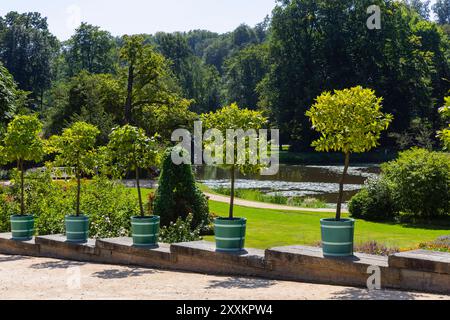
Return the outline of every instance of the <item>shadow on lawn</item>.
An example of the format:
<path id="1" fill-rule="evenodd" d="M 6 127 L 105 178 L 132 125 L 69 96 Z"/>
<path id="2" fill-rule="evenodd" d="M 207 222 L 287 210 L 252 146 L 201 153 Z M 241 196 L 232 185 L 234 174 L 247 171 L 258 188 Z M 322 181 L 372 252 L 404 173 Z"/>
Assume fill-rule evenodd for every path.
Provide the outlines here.
<path id="1" fill-rule="evenodd" d="M 216 289 L 220 288 L 229 289 L 247 289 L 266 288 L 270 287 L 276 284 L 276 282 L 270 280 L 251 278 L 243 278 L 231 277 L 224 280 L 215 280 L 211 281 L 207 289 Z"/>
<path id="2" fill-rule="evenodd" d="M 155 270 L 147 270 L 132 268 L 128 268 L 126 269 L 116 269 L 106 270 L 94 273 L 92 276 L 95 277 L 102 279 L 123 279 L 131 277 L 137 277 L 142 276 L 148 274 L 153 274 L 159 272 Z"/>
<path id="3" fill-rule="evenodd" d="M 415 294 L 399 291 L 372 290 L 365 290 L 357 288 L 348 288 L 343 290 L 336 293 L 332 299 L 335 300 L 414 300 L 420 297 L 419 293 Z"/>

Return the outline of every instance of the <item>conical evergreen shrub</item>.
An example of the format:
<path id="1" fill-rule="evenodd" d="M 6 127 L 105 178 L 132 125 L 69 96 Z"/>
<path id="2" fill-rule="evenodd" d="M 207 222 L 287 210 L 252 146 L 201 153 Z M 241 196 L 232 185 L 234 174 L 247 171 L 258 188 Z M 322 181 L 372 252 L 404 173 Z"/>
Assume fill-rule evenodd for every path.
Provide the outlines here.
<path id="1" fill-rule="evenodd" d="M 163 165 L 158 187 L 154 203 L 153 213 L 161 217 L 161 226 L 168 226 L 172 222 L 176 222 L 179 217 L 186 219 L 190 212 L 193 216 L 192 227 L 205 226 L 209 225 L 209 207 L 207 198 L 196 185 L 192 166 L 187 164 L 175 165 L 171 158 L 172 149 L 167 149 L 163 159 Z"/>

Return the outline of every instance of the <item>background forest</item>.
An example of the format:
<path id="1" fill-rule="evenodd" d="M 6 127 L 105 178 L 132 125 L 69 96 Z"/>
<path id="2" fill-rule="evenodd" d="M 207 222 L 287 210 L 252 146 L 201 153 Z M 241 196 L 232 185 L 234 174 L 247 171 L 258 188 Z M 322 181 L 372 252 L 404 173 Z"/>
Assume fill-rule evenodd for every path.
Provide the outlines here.
<path id="1" fill-rule="evenodd" d="M 428 1 L 358 0 L 279 0 L 270 17 L 255 26 L 240 25 L 232 32 L 219 34 L 200 29 L 187 32 L 146 34 L 116 37 L 96 26 L 83 23 L 68 41 L 61 42 L 49 32 L 46 18 L 37 13 L 23 13 L 11 12 L 0 18 L 0 131 L 14 114 L 37 112 L 44 123 L 46 135 L 58 134 L 74 121 L 85 121 L 98 126 L 101 131 L 98 142 L 105 144 L 110 130 L 118 124 L 131 123 L 145 129 L 149 135 L 158 133 L 167 140 L 175 128 L 188 127 L 202 113 L 213 111 L 223 105 L 237 102 L 240 107 L 264 110 L 271 119 L 271 125 L 281 130 L 282 143 L 291 145 L 293 151 L 308 151 L 315 134 L 305 114 L 322 91 L 347 88 L 358 85 L 373 89 L 383 100 L 384 111 L 395 116 L 389 135 L 382 136 L 381 149 L 399 150 L 417 146 L 429 149 L 443 148 L 435 133 L 445 126 L 438 112 L 450 90 L 450 0 L 440 0 L 432 7 Z M 367 9 L 372 3 L 381 7 L 382 30 L 370 30 L 366 27 Z M 433 10 L 436 21 L 430 19 Z"/>

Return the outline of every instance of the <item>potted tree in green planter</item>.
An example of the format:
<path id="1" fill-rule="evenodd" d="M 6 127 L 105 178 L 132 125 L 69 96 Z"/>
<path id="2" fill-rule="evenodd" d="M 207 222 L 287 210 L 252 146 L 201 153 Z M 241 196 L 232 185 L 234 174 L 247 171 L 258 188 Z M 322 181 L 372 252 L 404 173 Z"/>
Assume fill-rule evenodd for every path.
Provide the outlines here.
<path id="1" fill-rule="evenodd" d="M 8 125 L 3 141 L 3 146 L 0 147 L 1 162 L 6 163 L 16 162 L 20 177 L 20 214 L 11 216 L 11 230 L 13 239 L 23 241 L 30 240 L 34 234 L 34 215 L 26 215 L 24 196 L 24 161 L 32 161 L 36 162 L 41 161 L 44 155 L 44 144 L 41 138 L 42 125 L 37 116 L 31 115 L 21 115 L 15 117 Z"/>
<path id="2" fill-rule="evenodd" d="M 222 158 L 219 165 L 229 170 L 231 179 L 231 188 L 229 214 L 228 218 L 216 218 L 214 222 L 215 231 L 216 249 L 219 251 L 227 251 L 231 252 L 244 250 L 245 242 L 247 219 L 234 217 L 235 181 L 237 172 L 244 174 L 256 173 L 263 167 L 259 162 L 259 153 L 252 153 L 248 142 L 240 146 L 245 150 L 238 150 L 239 144 L 235 143 L 235 137 L 232 142 L 227 135 L 227 130 L 259 130 L 268 122 L 267 118 L 263 116 L 261 112 L 244 109 L 240 109 L 236 104 L 232 104 L 216 111 L 216 112 L 202 115 L 201 118 L 204 128 L 208 130 L 216 130 L 223 137 L 227 137 L 226 144 L 226 151 L 214 156 Z M 211 150 L 211 154 L 215 153 L 216 148 L 218 141 L 211 140 L 205 143 L 205 150 Z M 239 155 L 239 151 L 247 156 L 243 158 Z M 253 136 L 254 141 L 258 141 L 258 136 Z M 233 152 L 230 156 L 229 151 Z"/>
<path id="3" fill-rule="evenodd" d="M 157 245 L 159 236 L 160 220 L 160 216 L 145 216 L 140 184 L 140 170 L 144 168 L 148 168 L 155 164 L 157 159 L 157 148 L 155 136 L 151 138 L 146 135 L 144 130 L 130 125 L 124 125 L 126 126 L 114 128 L 109 137 L 110 140 L 106 150 L 110 163 L 116 175 L 122 176 L 129 170 L 133 170 L 135 173 L 140 213 L 140 216 L 132 217 L 131 219 L 133 243 L 136 246 L 153 246 Z"/>
<path id="4" fill-rule="evenodd" d="M 355 219 L 342 219 L 341 214 L 345 179 L 348 172 L 351 154 L 366 152 L 377 146 L 382 131 L 386 130 L 393 119 L 392 115 L 385 114 L 381 111 L 382 105 L 382 98 L 378 98 L 373 90 L 367 89 L 358 86 L 350 89 L 338 90 L 333 93 L 325 92 L 317 98 L 316 102 L 305 115 L 310 118 L 314 130 L 320 133 L 320 138 L 311 144 L 318 152 L 327 152 L 331 151 L 342 152 L 345 157 L 345 167 L 339 185 L 339 193 L 335 218 L 321 220 L 322 242 L 324 256 L 336 257 L 353 256 L 354 231 Z"/>
<path id="5" fill-rule="evenodd" d="M 75 215 L 69 215 L 65 216 L 66 236 L 68 242 L 81 243 L 86 243 L 89 235 L 89 218 L 80 212 L 81 184 L 81 179 L 86 175 L 93 174 L 96 163 L 97 154 L 96 143 L 97 136 L 100 134 L 100 130 L 96 127 L 90 124 L 83 122 L 77 122 L 64 130 L 61 136 L 53 136 L 49 139 L 48 148 L 49 153 L 56 153 L 54 164 L 61 166 L 67 166 L 73 168 L 73 172 L 77 182 L 76 204 Z"/>

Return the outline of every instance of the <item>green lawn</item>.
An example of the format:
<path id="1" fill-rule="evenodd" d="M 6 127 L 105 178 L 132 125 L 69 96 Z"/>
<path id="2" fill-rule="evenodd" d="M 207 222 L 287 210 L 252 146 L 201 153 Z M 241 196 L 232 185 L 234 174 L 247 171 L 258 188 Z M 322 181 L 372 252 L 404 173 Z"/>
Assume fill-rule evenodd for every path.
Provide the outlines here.
<path id="1" fill-rule="evenodd" d="M 241 207 L 235 206 L 235 215 L 238 217 L 244 217 L 248 219 L 247 239 L 246 246 L 248 247 L 264 249 L 276 246 L 296 245 L 316 245 L 320 240 L 320 218 L 328 218 L 333 215 L 328 214 L 304 212 L 287 212 L 272 210 Z M 358 244 L 373 240 L 383 244 L 389 247 L 397 247 L 401 249 L 406 249 L 415 248 L 422 242 L 432 241 L 441 236 L 450 234 L 450 227 L 429 227 L 425 228 L 413 227 L 405 225 L 382 223 L 377 223 L 358 220 L 356 224 L 355 240 Z M 218 215 L 226 217 L 228 214 L 228 204 L 210 201 L 210 211 Z M 145 200 L 150 190 L 144 188 L 143 192 Z M 209 241 L 214 241 L 214 237 L 210 236 L 204 238 Z"/>

